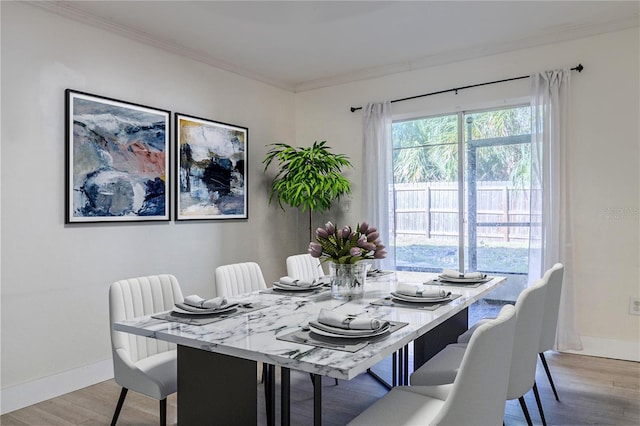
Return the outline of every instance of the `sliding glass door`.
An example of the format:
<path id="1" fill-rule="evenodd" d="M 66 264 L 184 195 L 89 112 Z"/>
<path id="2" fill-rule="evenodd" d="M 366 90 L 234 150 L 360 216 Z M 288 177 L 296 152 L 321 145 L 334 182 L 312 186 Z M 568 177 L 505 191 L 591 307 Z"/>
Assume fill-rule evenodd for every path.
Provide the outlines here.
<path id="1" fill-rule="evenodd" d="M 443 268 L 525 276 L 528 269 L 528 245 L 530 224 L 536 219 L 530 205 L 530 110 L 527 105 L 493 110 L 465 112 L 393 122 L 393 140 L 396 264 L 398 269 L 439 272 Z"/>

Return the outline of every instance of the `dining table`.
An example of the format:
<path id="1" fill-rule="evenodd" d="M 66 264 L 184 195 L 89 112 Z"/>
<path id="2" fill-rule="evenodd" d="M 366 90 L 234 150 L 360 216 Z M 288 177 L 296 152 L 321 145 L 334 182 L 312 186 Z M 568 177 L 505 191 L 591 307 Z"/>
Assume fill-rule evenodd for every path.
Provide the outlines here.
<path id="1" fill-rule="evenodd" d="M 394 357 L 393 384 L 408 384 L 408 356 L 411 342 L 414 368 L 419 367 L 468 328 L 468 307 L 506 282 L 506 277 L 491 276 L 476 284 L 442 282 L 436 273 L 404 271 L 389 271 L 366 279 L 363 297 L 355 299 L 332 299 L 330 288 L 325 287 L 304 291 L 280 291 L 270 288 L 229 298 L 236 308 L 217 316 L 177 315 L 166 312 L 113 323 L 114 330 L 177 344 L 178 383 L 177 402 L 178 423 L 182 426 L 213 424 L 257 424 L 258 387 L 256 383 L 258 364 L 264 363 L 267 373 L 267 424 L 275 424 L 275 367 L 280 367 L 281 425 L 290 425 L 290 371 L 295 370 L 311 374 L 314 385 L 314 425 L 322 424 L 322 377 L 350 380 L 363 373 L 372 372 L 372 367 L 390 356 Z M 335 337 L 312 328 L 322 309 L 353 318 L 371 318 L 390 323 L 390 327 L 385 333 L 366 337 Z M 399 283 L 442 289 L 448 296 L 438 303 L 412 303 L 392 297 Z"/>

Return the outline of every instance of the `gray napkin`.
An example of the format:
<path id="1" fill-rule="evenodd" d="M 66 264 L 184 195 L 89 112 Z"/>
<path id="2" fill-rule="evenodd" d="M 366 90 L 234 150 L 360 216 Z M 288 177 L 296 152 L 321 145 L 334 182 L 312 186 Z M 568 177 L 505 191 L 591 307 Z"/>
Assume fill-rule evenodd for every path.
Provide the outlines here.
<path id="1" fill-rule="evenodd" d="M 306 287 L 311 287 L 315 285 L 316 285 L 316 281 L 313 279 L 294 279 L 288 276 L 285 276 L 280 278 L 279 283 L 284 285 L 301 287 L 305 288 Z"/>
<path id="2" fill-rule="evenodd" d="M 325 309 L 321 309 L 317 321 L 322 324 L 333 327 L 338 328 L 357 330 L 377 330 L 387 325 L 389 321 L 380 320 L 368 317 L 355 317 L 338 313 Z"/>
<path id="3" fill-rule="evenodd" d="M 396 293 L 410 296 L 414 296 L 428 298 L 437 298 L 446 297 L 449 293 L 444 290 L 440 289 L 429 288 L 425 288 L 421 285 L 417 285 L 402 283 L 398 283 L 396 289 Z"/>
<path id="4" fill-rule="evenodd" d="M 227 299 L 220 297 L 213 298 L 207 300 L 197 295 L 190 295 L 184 298 L 184 304 L 190 306 L 198 308 L 207 309 L 216 309 L 221 307 L 227 304 Z"/>
<path id="5" fill-rule="evenodd" d="M 472 272 L 462 273 L 458 271 L 449 269 L 443 269 L 442 273 L 441 275 L 446 277 L 453 278 L 460 278 L 477 279 L 481 279 L 485 278 L 485 274 L 478 272 Z"/>

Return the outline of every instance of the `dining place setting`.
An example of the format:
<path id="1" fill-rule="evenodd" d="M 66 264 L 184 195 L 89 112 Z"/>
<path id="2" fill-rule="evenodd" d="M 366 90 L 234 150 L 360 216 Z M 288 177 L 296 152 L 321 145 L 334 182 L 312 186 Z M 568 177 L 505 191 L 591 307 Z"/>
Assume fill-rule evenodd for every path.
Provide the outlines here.
<path id="1" fill-rule="evenodd" d="M 394 271 L 384 270 L 374 268 L 367 270 L 367 278 L 376 278 L 385 276 L 390 275 L 394 273 Z"/>
<path id="2" fill-rule="evenodd" d="M 273 282 L 272 287 L 268 289 L 261 291 L 261 293 L 303 297 L 313 295 L 318 295 L 324 293 L 329 294 L 331 284 L 330 277 L 324 276 L 317 278 L 309 278 L 297 279 L 287 276 L 283 276 L 277 281 Z"/>
<path id="3" fill-rule="evenodd" d="M 399 282 L 396 286 L 395 290 L 390 292 L 389 296 L 371 302 L 371 305 L 378 306 L 398 307 L 422 310 L 434 310 L 447 303 L 461 296 L 461 294 L 456 294 L 437 286 L 427 284 Z"/>
<path id="4" fill-rule="evenodd" d="M 445 268 L 438 276 L 438 277 L 428 282 L 427 284 L 447 286 L 461 286 L 474 288 L 489 281 L 494 278 L 480 272 L 468 272 L 464 273 L 459 271 Z"/>
<path id="5" fill-rule="evenodd" d="M 204 325 L 223 320 L 233 316 L 243 314 L 267 307 L 267 305 L 256 303 L 249 303 L 229 302 L 225 297 L 216 297 L 209 299 L 205 299 L 197 295 L 190 295 L 185 297 L 182 302 L 175 303 L 174 307 L 169 311 L 153 315 L 152 318 L 168 321 L 177 322 L 193 325 Z"/>
<path id="6" fill-rule="evenodd" d="M 403 322 L 384 320 L 361 315 L 355 315 L 343 314 L 323 308 L 318 314 L 317 318 L 301 325 L 296 331 L 276 337 L 276 339 L 319 347 L 350 352 L 356 352 L 369 344 L 385 337 L 408 324 Z"/>

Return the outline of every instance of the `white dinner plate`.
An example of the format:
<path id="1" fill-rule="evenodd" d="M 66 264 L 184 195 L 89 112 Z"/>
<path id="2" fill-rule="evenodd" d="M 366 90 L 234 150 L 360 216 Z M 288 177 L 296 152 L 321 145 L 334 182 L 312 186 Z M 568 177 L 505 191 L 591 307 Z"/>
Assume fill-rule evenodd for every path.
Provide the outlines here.
<path id="1" fill-rule="evenodd" d="M 216 309 L 205 309 L 193 307 L 180 303 L 174 307 L 173 312 L 189 315 L 210 315 L 226 313 L 231 312 L 237 309 L 237 305 L 236 303 L 224 306 L 224 307 Z"/>
<path id="2" fill-rule="evenodd" d="M 377 336 L 383 334 L 389 330 L 392 325 L 388 324 L 377 330 L 355 330 L 338 328 L 319 323 L 315 321 L 309 321 L 309 327 L 312 332 L 328 337 L 349 338 L 361 338 Z"/>
<path id="3" fill-rule="evenodd" d="M 436 303 L 448 301 L 452 300 L 452 295 L 450 294 L 444 297 L 432 298 L 428 297 L 416 296 L 407 295 L 394 292 L 391 292 L 392 297 L 399 300 L 407 302 L 418 303 Z"/>
<path id="4" fill-rule="evenodd" d="M 439 280 L 441 281 L 457 283 L 480 283 L 490 281 L 492 278 L 485 275 L 483 278 L 461 278 L 451 277 L 443 275 L 439 275 Z"/>
<path id="5" fill-rule="evenodd" d="M 289 291 L 312 291 L 317 289 L 323 287 L 322 283 L 311 285 L 313 286 L 306 287 L 298 286 L 283 284 L 278 282 L 274 282 L 273 287 L 280 290 Z"/>

